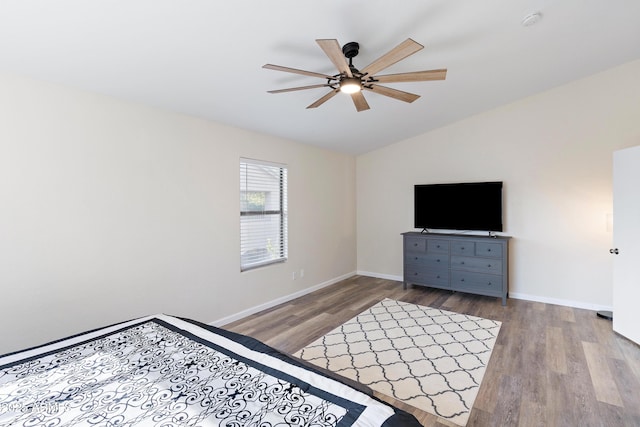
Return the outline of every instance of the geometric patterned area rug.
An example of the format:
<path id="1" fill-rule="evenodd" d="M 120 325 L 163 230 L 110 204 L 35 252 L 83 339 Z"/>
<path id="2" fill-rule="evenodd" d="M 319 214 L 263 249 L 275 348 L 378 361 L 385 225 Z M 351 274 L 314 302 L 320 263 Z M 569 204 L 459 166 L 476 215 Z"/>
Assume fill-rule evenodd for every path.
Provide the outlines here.
<path id="1" fill-rule="evenodd" d="M 385 299 L 294 354 L 299 358 L 364 384 L 377 391 L 461 426 L 465 426 L 478 391 L 502 322 L 481 318 L 389 299 Z"/>

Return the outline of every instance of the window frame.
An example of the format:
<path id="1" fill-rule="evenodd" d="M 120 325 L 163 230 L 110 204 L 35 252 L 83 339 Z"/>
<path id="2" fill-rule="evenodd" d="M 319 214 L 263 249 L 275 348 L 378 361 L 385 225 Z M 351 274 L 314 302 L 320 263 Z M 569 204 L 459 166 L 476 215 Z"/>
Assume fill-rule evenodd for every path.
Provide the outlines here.
<path id="1" fill-rule="evenodd" d="M 277 163 L 241 157 L 240 162 L 240 264 L 240 271 L 243 272 L 278 263 L 282 263 L 288 261 L 288 168 L 286 164 Z M 260 247 L 250 249 L 247 245 L 256 244 L 251 239 L 252 235 L 246 233 L 245 227 L 249 227 L 248 223 L 243 223 L 243 219 L 264 217 L 265 218 L 278 216 L 277 247 L 277 253 L 275 257 L 259 259 L 252 262 L 247 262 L 244 257 L 248 251 L 264 249 L 268 253 L 268 239 L 264 248 Z M 247 205 L 246 196 L 242 195 L 252 192 L 265 192 L 253 188 L 261 183 L 257 177 L 254 182 L 250 180 L 251 174 L 248 170 L 252 167 L 257 168 L 264 167 L 266 172 L 277 172 L 277 184 L 278 192 L 277 209 L 267 209 L 259 210 L 253 209 L 243 210 L 243 205 Z M 266 232 L 269 226 L 268 222 L 259 226 L 261 232 Z M 265 194 L 265 209 L 268 198 Z"/>

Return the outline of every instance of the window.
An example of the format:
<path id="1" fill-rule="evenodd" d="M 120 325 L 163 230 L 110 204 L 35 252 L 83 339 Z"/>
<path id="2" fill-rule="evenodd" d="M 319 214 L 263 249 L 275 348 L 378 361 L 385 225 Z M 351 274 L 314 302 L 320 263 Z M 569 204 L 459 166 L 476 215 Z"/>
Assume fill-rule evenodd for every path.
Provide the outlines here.
<path id="1" fill-rule="evenodd" d="M 274 263 L 287 261 L 287 167 L 283 165 L 240 158 L 240 187 L 241 271 Z"/>

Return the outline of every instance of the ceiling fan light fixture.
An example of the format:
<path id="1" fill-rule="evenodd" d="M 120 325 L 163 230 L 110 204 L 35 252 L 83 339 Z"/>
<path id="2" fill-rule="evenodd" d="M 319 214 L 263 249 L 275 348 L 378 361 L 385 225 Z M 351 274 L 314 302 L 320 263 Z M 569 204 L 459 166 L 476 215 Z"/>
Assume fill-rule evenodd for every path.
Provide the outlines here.
<path id="1" fill-rule="evenodd" d="M 361 86 L 361 82 L 359 78 L 351 77 L 346 77 L 340 81 L 340 91 L 344 93 L 351 94 L 361 91 L 362 87 Z"/>

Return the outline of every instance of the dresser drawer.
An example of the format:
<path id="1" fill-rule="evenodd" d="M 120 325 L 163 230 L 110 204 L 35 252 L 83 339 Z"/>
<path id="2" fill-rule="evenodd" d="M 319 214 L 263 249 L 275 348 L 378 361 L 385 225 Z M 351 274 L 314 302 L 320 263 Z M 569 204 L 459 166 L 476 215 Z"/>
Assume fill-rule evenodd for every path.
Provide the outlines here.
<path id="1" fill-rule="evenodd" d="M 426 252 L 426 239 L 419 237 L 406 237 L 404 243 L 405 247 L 405 251 L 410 252 Z"/>
<path id="2" fill-rule="evenodd" d="M 449 241 L 438 239 L 429 239 L 427 242 L 427 251 L 430 253 L 437 253 L 448 254 L 449 252 L 450 245 Z"/>
<path id="3" fill-rule="evenodd" d="M 471 256 L 475 255 L 475 243 L 467 241 L 453 241 L 451 244 L 451 253 L 455 255 L 467 255 Z"/>
<path id="4" fill-rule="evenodd" d="M 437 268 L 448 269 L 449 267 L 449 259 L 448 255 L 436 254 L 430 254 L 424 253 L 414 252 L 405 254 L 404 260 L 405 264 L 416 264 L 424 266 L 430 268 L 439 269 Z"/>
<path id="5" fill-rule="evenodd" d="M 502 274 L 502 260 L 496 259 L 491 259 L 457 256 L 451 256 L 451 269 L 459 269 L 484 273 Z"/>
<path id="6" fill-rule="evenodd" d="M 418 266 L 406 265 L 404 272 L 404 281 L 412 283 L 423 284 L 444 288 L 450 288 L 449 279 L 449 271 L 446 269 L 438 270 L 421 268 Z"/>
<path id="7" fill-rule="evenodd" d="M 503 254 L 502 245 L 499 243 L 493 243 L 477 242 L 475 246 L 475 254 L 478 256 L 500 258 L 502 258 Z"/>
<path id="8" fill-rule="evenodd" d="M 461 271 L 451 271 L 451 285 L 452 289 L 457 290 L 464 291 L 468 290 L 489 295 L 500 295 L 502 291 L 502 276 L 498 276 L 489 274 L 476 273 Z"/>

